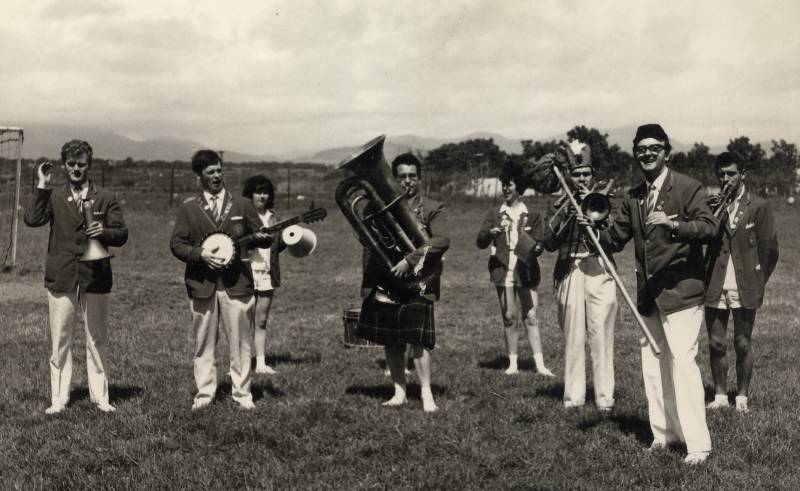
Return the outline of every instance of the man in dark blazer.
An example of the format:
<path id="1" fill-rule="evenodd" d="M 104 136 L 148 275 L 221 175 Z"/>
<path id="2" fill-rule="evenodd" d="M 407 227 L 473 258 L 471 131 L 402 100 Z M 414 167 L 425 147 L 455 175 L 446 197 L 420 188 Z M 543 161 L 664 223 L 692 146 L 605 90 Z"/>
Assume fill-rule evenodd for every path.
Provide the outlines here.
<path id="1" fill-rule="evenodd" d="M 710 436 L 706 422 L 703 385 L 700 371 L 695 359 L 698 351 L 698 336 L 703 320 L 704 285 L 703 280 L 703 243 L 712 239 L 716 233 L 718 224 L 706 202 L 708 196 L 700 182 L 666 167 L 671 148 L 667 134 L 659 124 L 646 124 L 638 128 L 633 143 L 634 155 L 646 180 L 630 190 L 607 230 L 601 233 L 601 239 L 618 251 L 633 237 L 635 244 L 638 309 L 661 351 L 658 356 L 643 337 L 641 341 L 642 370 L 649 409 L 650 424 L 654 439 L 650 449 L 656 449 L 682 441 L 686 443 L 688 454 L 685 459 L 686 464 L 699 464 L 706 460 L 711 450 Z"/>
<path id="2" fill-rule="evenodd" d="M 194 397 L 193 410 L 208 406 L 214 399 L 217 386 L 215 354 L 220 322 L 225 326 L 230 347 L 230 371 L 233 400 L 246 410 L 254 408 L 251 391 L 251 353 L 253 340 L 254 290 L 251 269 L 240 260 L 247 252 L 240 249 L 228 265 L 216 248 L 202 247 L 203 240 L 212 233 L 223 232 L 236 242 L 249 236 L 253 239 L 243 246 L 270 247 L 272 236 L 258 232 L 262 224 L 251 201 L 235 196 L 225 190 L 221 157 L 213 150 L 199 150 L 192 158 L 192 168 L 203 190 L 199 195 L 188 198 L 180 206 L 173 230 L 170 245 L 173 255 L 186 263 L 185 282 L 190 299 L 195 340 L 194 361 L 194 376 L 198 391 Z"/>
<path id="3" fill-rule="evenodd" d="M 423 198 L 419 192 L 421 173 L 421 161 L 411 153 L 404 153 L 395 158 L 392 163 L 392 173 L 405 192 L 410 208 L 418 216 L 431 240 L 428 244 L 407 255 L 389 271 L 368 247 L 364 247 L 361 291 L 364 301 L 357 331 L 358 335 L 368 340 L 385 346 L 386 361 L 394 387 L 394 396 L 384 406 L 398 406 L 406 403 L 406 346 L 410 345 L 411 353 L 420 383 L 422 404 L 425 412 L 437 411 L 431 388 L 431 352 L 435 344 L 435 334 L 433 302 L 439 300 L 440 290 L 441 257 L 449 246 L 449 240 L 443 237 L 434 237 L 430 224 L 443 213 L 443 203 Z M 431 277 L 422 295 L 417 298 L 388 298 L 392 293 L 385 290 L 386 278 L 390 275 L 401 278 L 411 276 L 425 264 L 438 263 L 439 273 Z M 397 321 L 391 322 L 383 315 L 390 311 L 400 311 L 399 305 L 408 312 L 417 313 L 407 317 L 408 322 L 402 325 Z"/>
<path id="4" fill-rule="evenodd" d="M 49 415 L 63 411 L 69 400 L 72 371 L 72 344 L 76 310 L 83 313 L 86 333 L 86 358 L 90 399 L 103 413 L 116 410 L 109 402 L 107 369 L 107 319 L 109 296 L 112 286 L 112 272 L 109 258 L 89 262 L 79 260 L 87 248 L 89 239 L 96 239 L 105 247 L 120 247 L 126 243 L 128 235 L 119 203 L 112 193 L 96 187 L 88 178 L 93 152 L 91 146 L 85 141 L 73 140 L 64 144 L 61 150 L 61 159 L 67 182 L 55 190 L 50 187 L 51 175 L 49 161 L 37 166 L 37 185 L 32 206 L 26 210 L 24 220 L 27 226 L 36 227 L 50 224 L 44 283 L 48 293 L 49 316 L 52 344 L 52 354 L 50 360 L 51 388 L 51 406 L 44 411 Z M 92 204 L 94 222 L 85 224 L 82 207 L 85 200 Z"/>
<path id="5" fill-rule="evenodd" d="M 740 161 L 731 153 L 723 152 L 715 160 L 715 170 L 721 186 L 730 186 L 730 199 L 725 203 L 715 200 L 713 206 L 718 209 L 721 224 L 715 240 L 709 246 L 706 252 L 705 280 L 706 284 L 705 306 L 706 324 L 709 337 L 710 364 L 715 388 L 715 398 L 707 407 L 711 408 L 728 407 L 727 385 L 726 334 L 729 313 L 733 312 L 734 344 L 736 355 L 737 393 L 735 399 L 736 409 L 743 413 L 748 412 L 748 393 L 753 367 L 751 337 L 757 309 L 762 305 L 765 285 L 775 268 L 779 256 L 778 242 L 773 215 L 766 201 L 745 188 L 746 167 L 744 162 Z"/>

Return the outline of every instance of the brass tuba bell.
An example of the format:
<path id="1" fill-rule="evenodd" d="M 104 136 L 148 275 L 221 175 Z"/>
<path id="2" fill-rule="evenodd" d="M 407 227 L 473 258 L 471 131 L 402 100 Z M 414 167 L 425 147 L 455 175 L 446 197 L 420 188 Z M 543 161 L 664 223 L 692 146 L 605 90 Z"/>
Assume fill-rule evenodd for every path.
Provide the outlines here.
<path id="1" fill-rule="evenodd" d="M 114 257 L 102 244 L 98 239 L 90 238 L 89 237 L 86 250 L 79 260 L 81 262 L 91 262 Z M 88 200 L 84 200 L 81 205 L 84 219 L 84 227 L 88 227 L 94 220 L 92 202 Z"/>
<path id="2" fill-rule="evenodd" d="M 384 134 L 368 142 L 352 155 L 341 162 L 337 167 L 351 172 L 355 175 L 344 180 L 337 186 L 335 197 L 338 206 L 357 234 L 362 244 L 369 248 L 389 270 L 402 258 L 427 242 L 430 238 L 423 224 L 407 203 L 406 194 L 391 174 L 391 169 L 383 155 Z M 425 279 L 407 280 L 389 279 L 392 285 L 385 285 L 388 289 L 404 293 L 418 293 L 425 289 Z"/>

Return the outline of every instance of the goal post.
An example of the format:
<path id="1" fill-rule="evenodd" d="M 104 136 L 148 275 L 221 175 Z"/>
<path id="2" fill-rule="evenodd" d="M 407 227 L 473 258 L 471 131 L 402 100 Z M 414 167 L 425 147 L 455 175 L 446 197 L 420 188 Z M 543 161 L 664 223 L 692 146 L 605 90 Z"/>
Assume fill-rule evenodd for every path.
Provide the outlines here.
<path id="1" fill-rule="evenodd" d="M 18 243 L 18 233 L 22 170 L 22 148 L 24 137 L 23 129 L 19 127 L 0 126 L 0 271 L 16 271 L 16 259 Z"/>

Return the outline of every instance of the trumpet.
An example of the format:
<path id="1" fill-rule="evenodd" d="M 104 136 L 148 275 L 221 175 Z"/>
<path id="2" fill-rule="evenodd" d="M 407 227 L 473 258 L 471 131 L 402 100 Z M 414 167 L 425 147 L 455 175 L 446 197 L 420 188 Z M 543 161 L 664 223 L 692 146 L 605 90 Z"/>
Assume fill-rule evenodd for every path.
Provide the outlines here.
<path id="1" fill-rule="evenodd" d="M 719 193 L 709 197 L 708 202 L 709 206 L 711 207 L 715 218 L 719 218 L 723 212 L 727 209 L 727 205 L 733 200 L 735 191 L 738 190 L 738 185 L 740 181 L 740 176 L 737 175 L 731 178 L 723 187 Z"/>

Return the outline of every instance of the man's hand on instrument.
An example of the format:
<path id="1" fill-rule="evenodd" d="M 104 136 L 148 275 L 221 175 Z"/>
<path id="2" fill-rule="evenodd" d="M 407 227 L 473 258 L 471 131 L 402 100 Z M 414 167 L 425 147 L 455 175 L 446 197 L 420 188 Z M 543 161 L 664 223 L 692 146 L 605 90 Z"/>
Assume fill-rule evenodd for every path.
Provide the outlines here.
<path id="1" fill-rule="evenodd" d="M 41 189 L 45 189 L 49 188 L 52 175 L 51 173 L 52 165 L 49 161 L 43 161 L 37 168 L 37 188 Z"/>
<path id="2" fill-rule="evenodd" d="M 409 262 L 405 259 L 400 260 L 395 266 L 391 268 L 390 272 L 397 278 L 405 278 L 410 276 L 411 268 Z"/>
<path id="3" fill-rule="evenodd" d="M 213 270 L 219 270 L 223 268 L 224 264 L 224 258 L 215 255 L 219 251 L 219 247 L 215 247 L 212 249 L 203 249 L 201 253 L 201 258 L 208 267 Z"/>
<path id="4" fill-rule="evenodd" d="M 489 234 L 493 237 L 495 237 L 499 235 L 505 231 L 500 227 L 494 227 L 489 230 Z"/>
<path id="5" fill-rule="evenodd" d="M 85 228 L 85 234 L 90 238 L 99 238 L 103 235 L 104 231 L 104 227 L 102 222 L 98 221 L 95 221 Z"/>
<path id="6" fill-rule="evenodd" d="M 584 214 L 579 214 L 581 215 L 576 215 L 576 219 L 577 223 L 581 226 L 587 227 L 595 225 L 594 221 L 590 219 Z"/>
<path id="7" fill-rule="evenodd" d="M 661 211 L 654 211 L 648 215 L 645 224 L 648 225 L 661 225 L 669 227 L 672 227 L 672 219 L 669 218 L 665 212 Z"/>

